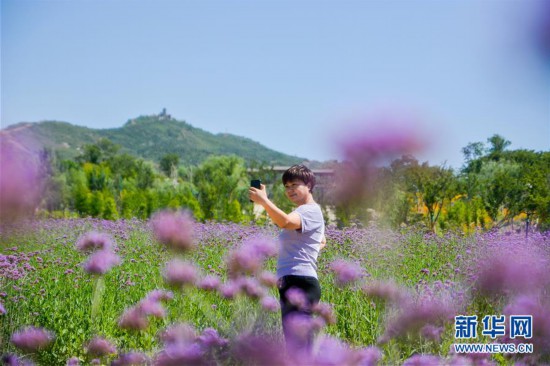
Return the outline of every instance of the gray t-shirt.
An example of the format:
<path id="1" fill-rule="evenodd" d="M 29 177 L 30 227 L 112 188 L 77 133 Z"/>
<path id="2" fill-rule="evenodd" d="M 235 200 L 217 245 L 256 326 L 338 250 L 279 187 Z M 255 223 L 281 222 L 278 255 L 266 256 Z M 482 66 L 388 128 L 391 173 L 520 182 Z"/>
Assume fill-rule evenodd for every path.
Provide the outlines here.
<path id="1" fill-rule="evenodd" d="M 320 248 L 320 244 L 324 234 L 325 226 L 322 212 L 319 205 L 315 203 L 301 205 L 293 211 L 301 217 L 301 229 L 297 230 L 293 230 L 283 229 L 279 236 L 280 250 L 277 265 L 277 277 L 280 278 L 286 275 L 290 275 L 311 276 L 317 278 L 317 259 Z"/>

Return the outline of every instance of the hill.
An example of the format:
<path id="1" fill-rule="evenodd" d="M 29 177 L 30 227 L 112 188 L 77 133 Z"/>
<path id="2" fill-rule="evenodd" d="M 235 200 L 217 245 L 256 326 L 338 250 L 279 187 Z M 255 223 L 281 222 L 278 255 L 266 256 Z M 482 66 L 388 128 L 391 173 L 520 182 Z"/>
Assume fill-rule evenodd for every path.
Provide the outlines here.
<path id="1" fill-rule="evenodd" d="M 15 139 L 31 149 L 39 150 L 45 147 L 56 151 L 64 158 L 73 158 L 79 155 L 82 147 L 86 144 L 94 143 L 101 138 L 106 138 L 121 146 L 121 152 L 125 152 L 147 160 L 158 162 L 165 154 L 174 153 L 179 155 L 182 164 L 198 164 L 211 155 L 236 155 L 248 161 L 254 161 L 277 165 L 289 165 L 301 162 L 307 159 L 284 154 L 268 148 L 248 138 L 225 133 L 221 134 L 214 134 L 192 126 L 184 121 L 179 121 L 161 112 L 159 115 L 143 116 L 129 120 L 123 127 L 110 129 L 94 129 L 73 125 L 67 122 L 51 121 L 32 123 L 22 123 L 8 127 L 2 130 L 2 136 Z"/>

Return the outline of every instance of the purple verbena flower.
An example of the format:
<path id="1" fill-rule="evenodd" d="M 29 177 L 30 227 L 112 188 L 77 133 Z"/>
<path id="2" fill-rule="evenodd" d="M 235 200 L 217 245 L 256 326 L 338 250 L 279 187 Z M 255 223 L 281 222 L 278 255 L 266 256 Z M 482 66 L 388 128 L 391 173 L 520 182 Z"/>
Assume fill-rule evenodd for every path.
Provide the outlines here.
<path id="1" fill-rule="evenodd" d="M 80 359 L 77 357 L 71 357 L 71 358 L 67 360 L 66 366 L 79 366 L 80 364 Z"/>
<path id="2" fill-rule="evenodd" d="M 275 312 L 279 311 L 280 307 L 280 305 L 279 300 L 278 300 L 271 296 L 265 296 L 261 299 L 260 303 L 263 309 L 264 309 L 271 312 Z"/>
<path id="3" fill-rule="evenodd" d="M 169 344 L 192 343 L 197 339 L 197 335 L 195 330 L 192 325 L 183 323 L 175 324 L 170 326 L 159 334 L 159 338 L 163 341 L 164 344 Z"/>
<path id="4" fill-rule="evenodd" d="M 102 275 L 109 271 L 113 267 L 121 263 L 120 257 L 114 253 L 110 250 L 105 250 L 100 250 L 90 255 L 87 261 L 84 265 L 85 271 L 89 273 L 98 275 Z"/>
<path id="5" fill-rule="evenodd" d="M 343 139 L 339 145 L 343 155 L 343 160 L 347 163 L 342 165 L 339 174 L 340 179 L 335 194 L 336 199 L 341 203 L 347 204 L 359 202 L 373 192 L 376 188 L 377 166 L 382 163 L 386 163 L 398 157 L 418 151 L 424 145 L 419 132 L 412 127 L 413 121 L 408 117 L 400 122 L 401 118 L 382 116 L 372 120 L 360 121 L 362 127 L 352 129 L 353 133 Z M 374 127 L 369 130 L 365 127 Z"/>
<path id="6" fill-rule="evenodd" d="M 160 352 L 155 356 L 154 365 L 161 366 L 198 365 L 205 365 L 204 359 L 205 353 L 203 349 L 199 344 L 193 343 L 181 343 L 179 344 L 169 344 Z"/>
<path id="7" fill-rule="evenodd" d="M 157 289 L 158 290 L 153 290 L 149 292 L 146 296 L 147 299 L 154 301 L 166 301 L 171 300 L 174 298 L 174 294 L 170 291 L 159 290 Z"/>
<path id="8" fill-rule="evenodd" d="M 17 347 L 22 350 L 26 352 L 34 352 L 44 348 L 50 344 L 54 340 L 54 335 L 49 331 L 42 328 L 32 327 L 28 327 L 23 329 L 12 334 L 11 338 L 11 342 Z"/>
<path id="9" fill-rule="evenodd" d="M 390 339 L 406 335 L 406 334 L 418 332 L 427 325 L 442 324 L 452 319 L 456 311 L 454 307 L 449 300 L 432 298 L 426 298 L 413 301 L 404 301 L 398 305 L 399 309 L 398 314 L 388 320 L 384 334 L 377 340 L 381 344 L 388 342 Z"/>
<path id="10" fill-rule="evenodd" d="M 278 252 L 278 248 L 277 244 L 273 239 L 265 237 L 256 237 L 244 243 L 243 247 L 244 246 L 257 253 L 257 255 L 265 259 L 265 258 L 272 257 L 276 256 Z"/>
<path id="11" fill-rule="evenodd" d="M 178 287 L 187 286 L 192 286 L 196 283 L 198 276 L 197 270 L 195 266 L 189 262 L 184 261 L 177 259 L 175 259 L 167 263 L 164 272 L 164 278 L 167 283 L 172 286 Z"/>
<path id="12" fill-rule="evenodd" d="M 201 335 L 197 338 L 200 343 L 207 348 L 220 347 L 224 346 L 228 344 L 228 340 L 221 337 L 215 329 L 211 328 L 206 328 Z"/>
<path id="13" fill-rule="evenodd" d="M 208 275 L 199 281 L 198 287 L 204 290 L 211 291 L 217 290 L 221 283 L 219 277 L 211 275 Z"/>
<path id="14" fill-rule="evenodd" d="M 358 365 L 365 366 L 376 366 L 382 358 L 383 354 L 381 350 L 375 346 L 371 346 L 361 350 L 357 351 L 361 360 Z"/>
<path id="15" fill-rule="evenodd" d="M 481 258 L 478 263 L 477 276 L 475 279 L 474 288 L 479 292 L 486 295 L 511 294 L 521 294 L 536 293 L 546 286 L 550 283 L 550 275 L 548 271 L 549 261 L 543 257 L 539 257 L 536 253 L 524 250 L 520 253 L 516 252 L 520 248 L 508 247 L 505 242 L 497 254 L 491 253 L 487 255 L 487 258 Z M 515 257 L 513 261 L 509 260 L 511 256 Z"/>
<path id="16" fill-rule="evenodd" d="M 444 363 L 442 359 L 440 357 L 432 355 L 424 355 L 416 354 L 404 361 L 403 366 L 427 366 L 440 365 Z"/>
<path id="17" fill-rule="evenodd" d="M 165 301 L 172 300 L 174 296 L 172 292 L 168 291 L 158 290 L 153 290 L 146 295 L 136 306 L 137 311 L 140 311 L 143 315 L 148 316 L 150 315 L 158 318 L 162 318 L 166 316 L 166 311 L 162 305 L 161 301 Z"/>
<path id="18" fill-rule="evenodd" d="M 411 125 L 410 120 L 406 121 L 399 121 L 394 117 L 385 116 L 371 121 L 362 121 L 361 125 L 367 127 L 374 127 L 369 130 L 365 128 L 353 131 L 353 135 L 350 135 L 341 145 L 346 160 L 365 165 L 370 165 L 374 163 L 378 163 L 392 157 L 398 157 L 405 154 L 420 150 L 425 144 L 419 132 Z"/>
<path id="19" fill-rule="evenodd" d="M 112 361 L 111 366 L 128 366 L 149 365 L 151 360 L 143 353 L 139 352 L 129 352 L 127 353 L 121 354 L 118 358 Z"/>
<path id="20" fill-rule="evenodd" d="M 445 365 L 452 366 L 462 366 L 466 365 L 479 366 L 494 366 L 498 365 L 490 360 L 491 355 L 484 353 L 470 353 L 465 356 L 461 355 L 453 355 Z M 449 353 L 453 354 L 454 350 L 454 346 Z M 516 362 L 515 365 L 520 366 Z"/>
<path id="21" fill-rule="evenodd" d="M 331 305 L 327 303 L 320 302 L 316 304 L 315 304 L 312 309 L 315 314 L 317 314 L 322 317 L 326 324 L 335 324 L 336 322 L 336 315 Z"/>
<path id="22" fill-rule="evenodd" d="M 84 252 L 88 252 L 98 250 L 109 250 L 114 248 L 114 242 L 112 237 L 107 234 L 93 231 L 84 234 L 77 240 L 76 247 L 79 251 Z"/>
<path id="23" fill-rule="evenodd" d="M 260 274 L 259 279 L 260 283 L 265 286 L 268 287 L 275 287 L 277 284 L 277 277 L 274 273 L 266 271 L 265 271 Z"/>
<path id="24" fill-rule="evenodd" d="M 540 9 L 538 9 L 538 18 L 536 19 L 535 30 L 535 46 L 536 46 L 547 63 L 550 63 L 550 15 L 548 15 L 550 12 L 550 6 L 547 1 L 541 1 L 537 3 L 540 4 Z"/>
<path id="25" fill-rule="evenodd" d="M 5 354 L 4 356 L 3 354 L 0 360 L 1 360 L 3 365 L 8 366 L 20 366 L 21 364 L 19 358 L 14 354 Z"/>
<path id="26" fill-rule="evenodd" d="M 229 274 L 233 279 L 243 274 L 253 274 L 261 268 L 262 264 L 262 257 L 258 256 L 255 252 L 247 250 L 247 249 L 242 247 L 233 250 L 229 254 L 227 260 L 227 265 Z"/>
<path id="27" fill-rule="evenodd" d="M 222 296 L 227 299 L 232 299 L 237 295 L 239 294 L 241 289 L 239 283 L 237 283 L 237 281 L 232 280 L 220 285 L 220 286 L 218 290 L 221 296 Z"/>
<path id="28" fill-rule="evenodd" d="M 186 252 L 194 248 L 195 244 L 193 239 L 194 235 L 194 222 L 190 213 L 185 211 L 180 211 L 174 212 L 165 210 L 155 213 L 151 219 L 152 228 L 156 238 L 159 242 L 176 251 L 181 252 Z"/>
<path id="29" fill-rule="evenodd" d="M 118 323 L 119 327 L 124 329 L 137 330 L 141 330 L 146 329 L 149 323 L 147 316 L 139 307 L 131 307 L 124 312 L 120 318 Z"/>
<path id="30" fill-rule="evenodd" d="M 257 273 L 262 266 L 265 259 L 277 253 L 276 246 L 272 240 L 261 238 L 256 238 L 244 242 L 241 246 L 231 251 L 226 260 L 230 276 L 234 278 L 242 274 L 246 274 L 251 275 Z"/>
<path id="31" fill-rule="evenodd" d="M 232 345 L 232 350 L 234 357 L 241 361 L 242 364 L 247 365 L 278 365 L 285 366 L 289 364 L 281 349 L 283 349 L 284 345 L 265 336 L 261 335 L 255 335 L 244 333 L 238 336 L 237 336 Z"/>
<path id="32" fill-rule="evenodd" d="M 144 299 L 140 300 L 140 302 L 134 306 L 125 310 L 119 321 L 119 326 L 123 328 L 137 330 L 145 329 L 149 323 L 147 317 L 152 316 L 159 318 L 162 318 L 166 316 L 166 311 L 161 302 L 163 300 L 170 300 L 173 298 L 173 294 L 169 291 L 157 290 L 153 290 L 146 295 Z"/>
<path id="33" fill-rule="evenodd" d="M 137 307 L 141 311 L 144 316 L 148 316 L 150 315 L 159 318 L 164 318 L 166 315 L 166 311 L 160 302 L 161 301 L 156 301 L 152 299 L 146 298 L 141 300 Z"/>
<path id="34" fill-rule="evenodd" d="M 362 289 L 367 295 L 379 298 L 394 303 L 401 303 L 410 299 L 410 294 L 404 289 L 398 286 L 395 282 L 391 281 L 374 281 L 366 284 Z"/>
<path id="35" fill-rule="evenodd" d="M 359 280 L 364 276 L 364 272 L 362 268 L 358 265 L 354 263 L 347 261 L 339 259 L 332 262 L 330 267 L 334 272 L 336 276 L 336 281 L 338 285 L 345 285 L 350 284 Z"/>
<path id="36" fill-rule="evenodd" d="M 17 141 L 17 138 L 10 135 L 0 134 L 0 165 L 1 169 L 0 178 L 0 221 L 4 222 L 16 220 L 25 217 L 32 216 L 39 203 L 40 195 L 43 179 L 40 173 L 39 157 L 23 146 L 27 143 Z"/>
<path id="37" fill-rule="evenodd" d="M 252 299 L 256 299 L 260 298 L 265 295 L 265 290 L 255 278 L 247 277 L 240 277 L 237 281 L 240 286 L 242 292 Z"/>
<path id="38" fill-rule="evenodd" d="M 295 348 L 293 346 L 299 345 L 303 345 L 310 337 L 316 326 L 312 317 L 299 313 L 291 313 L 285 317 L 283 321 L 284 323 L 285 335 L 287 342 L 291 342 L 290 343 L 291 348 Z"/>
<path id="39" fill-rule="evenodd" d="M 110 342 L 104 338 L 96 336 L 88 343 L 87 348 L 87 352 L 90 356 L 95 357 L 100 357 L 116 353 L 116 349 L 114 345 Z"/>
<path id="40" fill-rule="evenodd" d="M 439 327 L 429 324 L 420 329 L 420 333 L 424 338 L 438 342 L 440 341 L 442 333 L 443 333 L 444 329 L 443 327 Z"/>
<path id="41" fill-rule="evenodd" d="M 298 288 L 292 287 L 286 291 L 285 295 L 289 303 L 295 306 L 299 309 L 306 309 L 308 306 L 308 301 L 304 291 Z"/>
<path id="42" fill-rule="evenodd" d="M 366 356 L 374 357 L 370 355 L 366 355 L 364 351 L 361 350 L 357 351 L 352 349 L 342 341 L 332 337 L 324 336 L 320 342 L 319 349 L 323 350 L 315 355 L 313 364 L 320 365 L 358 365 L 363 364 L 362 361 L 367 360 Z"/>
<path id="43" fill-rule="evenodd" d="M 523 295 L 516 298 L 504 308 L 503 312 L 509 321 L 511 315 L 532 315 L 533 333 L 531 340 L 530 338 L 528 343 L 533 343 L 536 356 L 546 355 L 550 355 L 550 303 L 544 302 L 533 295 L 529 296 Z M 512 341 L 517 341 L 522 342 L 524 338 L 517 338 Z"/>

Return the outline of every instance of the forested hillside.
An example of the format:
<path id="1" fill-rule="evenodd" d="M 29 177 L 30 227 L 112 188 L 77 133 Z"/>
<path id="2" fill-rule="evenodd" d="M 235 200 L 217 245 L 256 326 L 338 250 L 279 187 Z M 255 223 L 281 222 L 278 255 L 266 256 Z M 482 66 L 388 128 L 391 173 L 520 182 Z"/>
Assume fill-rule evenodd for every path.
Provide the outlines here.
<path id="1" fill-rule="evenodd" d="M 129 120 L 123 127 L 110 129 L 94 129 L 73 125 L 67 122 L 47 121 L 36 123 L 23 123 L 9 127 L 3 131 L 3 135 L 8 135 L 37 151 L 46 148 L 51 150 L 64 159 L 72 159 L 80 155 L 85 144 L 94 144 L 102 138 L 106 138 L 119 145 L 121 152 L 158 163 L 163 156 L 170 153 L 176 154 L 182 163 L 193 165 L 197 165 L 211 155 L 236 155 L 247 161 L 259 161 L 267 164 L 286 165 L 301 162 L 304 158 L 287 155 L 268 148 L 250 139 L 226 133 L 222 134 L 214 134 L 192 126 L 184 121 L 180 121 L 172 118 L 164 113 L 158 115 L 144 116 Z"/>

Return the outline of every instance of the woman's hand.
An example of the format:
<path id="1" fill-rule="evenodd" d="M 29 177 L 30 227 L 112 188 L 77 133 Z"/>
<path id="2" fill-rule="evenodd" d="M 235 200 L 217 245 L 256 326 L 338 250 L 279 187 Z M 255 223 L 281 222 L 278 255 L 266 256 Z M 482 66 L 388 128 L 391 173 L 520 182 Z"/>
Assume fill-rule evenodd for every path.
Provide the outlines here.
<path id="1" fill-rule="evenodd" d="M 320 244 L 320 250 L 322 250 L 326 245 L 326 238 L 323 234 L 323 237 Z"/>
<path id="2" fill-rule="evenodd" d="M 249 198 L 255 203 L 259 204 L 263 206 L 268 200 L 267 193 L 265 185 L 261 184 L 259 189 L 252 187 L 249 188 Z"/>

